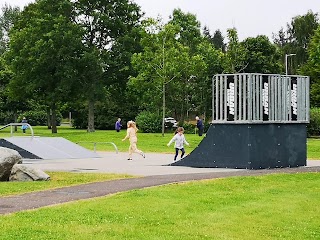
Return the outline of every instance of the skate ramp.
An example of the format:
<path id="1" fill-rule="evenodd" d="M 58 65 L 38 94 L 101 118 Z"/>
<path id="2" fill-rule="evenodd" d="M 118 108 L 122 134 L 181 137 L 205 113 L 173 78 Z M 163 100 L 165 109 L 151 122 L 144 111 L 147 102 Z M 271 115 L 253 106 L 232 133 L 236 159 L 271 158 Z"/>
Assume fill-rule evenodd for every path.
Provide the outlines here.
<path id="1" fill-rule="evenodd" d="M 206 135 L 197 147 L 187 156 L 179 161 L 175 162 L 169 165 L 176 166 L 185 166 L 203 168 L 222 168 L 245 169 L 261 169 L 270 168 L 293 167 L 306 166 L 306 124 L 280 124 L 217 124 L 211 125 Z"/>
<path id="2" fill-rule="evenodd" d="M 60 137 L 9 137 L 7 138 L 0 139 L 0 146 L 10 148 L 16 150 L 20 153 L 23 158 L 38 159 L 53 159 L 92 158 L 97 158 L 100 156 L 96 153 L 82 147 L 70 141 Z"/>

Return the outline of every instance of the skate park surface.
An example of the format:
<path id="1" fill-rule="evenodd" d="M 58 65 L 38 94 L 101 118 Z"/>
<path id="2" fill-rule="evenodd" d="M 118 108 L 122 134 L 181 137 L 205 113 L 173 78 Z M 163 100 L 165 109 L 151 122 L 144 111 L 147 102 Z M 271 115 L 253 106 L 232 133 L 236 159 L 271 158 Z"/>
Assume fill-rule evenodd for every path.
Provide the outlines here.
<path id="1" fill-rule="evenodd" d="M 247 169 L 216 168 L 196 168 L 180 166 L 169 166 L 167 165 L 173 162 L 174 154 L 152 153 L 146 153 L 146 158 L 134 153 L 132 161 L 127 161 L 128 153 L 124 152 L 96 152 L 101 157 L 95 158 L 65 159 L 23 159 L 23 164 L 29 164 L 33 167 L 40 169 L 43 171 L 56 171 L 79 172 L 104 173 L 113 173 L 126 174 L 140 176 L 166 175 L 175 174 L 212 173 L 217 172 L 221 173 L 228 172 L 247 171 Z M 320 160 L 307 160 L 307 167 L 320 166 Z"/>

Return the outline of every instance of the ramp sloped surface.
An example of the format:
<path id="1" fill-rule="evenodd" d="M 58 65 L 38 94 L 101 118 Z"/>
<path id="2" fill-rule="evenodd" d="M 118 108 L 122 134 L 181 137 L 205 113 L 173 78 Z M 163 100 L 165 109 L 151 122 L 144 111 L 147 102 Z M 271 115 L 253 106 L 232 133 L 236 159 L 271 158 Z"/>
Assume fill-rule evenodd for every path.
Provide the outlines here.
<path id="1" fill-rule="evenodd" d="M 57 159 L 80 158 L 94 158 L 99 157 L 99 155 L 80 146 L 72 142 L 60 137 L 11 137 L 7 138 L 3 138 L 7 141 L 18 147 L 24 149 L 29 152 L 43 159 Z"/>
<path id="2" fill-rule="evenodd" d="M 187 156 L 179 161 L 172 163 L 173 166 L 184 166 L 204 168 L 212 168 L 257 169 L 274 168 L 293 167 L 306 166 L 306 125 L 298 123 L 294 124 L 285 124 L 272 123 L 268 124 L 219 124 L 211 125 L 206 135 L 198 146 Z"/>

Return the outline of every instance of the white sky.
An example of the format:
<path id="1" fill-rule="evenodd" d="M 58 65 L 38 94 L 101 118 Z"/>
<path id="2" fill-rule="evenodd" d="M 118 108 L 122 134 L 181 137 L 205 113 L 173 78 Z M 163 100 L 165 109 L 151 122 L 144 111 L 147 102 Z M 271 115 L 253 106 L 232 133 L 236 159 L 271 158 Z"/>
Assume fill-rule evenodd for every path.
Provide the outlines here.
<path id="1" fill-rule="evenodd" d="M 189 12 L 196 15 L 202 26 L 206 25 L 210 30 L 212 34 L 215 30 L 220 29 L 225 37 L 227 28 L 237 27 L 239 38 L 241 40 L 247 37 L 255 37 L 262 34 L 267 36 L 272 40 L 272 33 L 277 33 L 282 27 L 286 28 L 286 24 L 291 22 L 292 17 L 306 14 L 308 10 L 312 10 L 315 14 L 320 12 L 320 0 L 134 0 L 141 8 L 143 12 L 145 12 L 147 17 L 156 17 L 160 15 L 166 23 L 174 8 L 179 8 L 184 12 Z M 21 8 L 34 0 L 0 0 L 0 5 L 3 6 L 6 2 L 13 6 L 20 6 Z"/>

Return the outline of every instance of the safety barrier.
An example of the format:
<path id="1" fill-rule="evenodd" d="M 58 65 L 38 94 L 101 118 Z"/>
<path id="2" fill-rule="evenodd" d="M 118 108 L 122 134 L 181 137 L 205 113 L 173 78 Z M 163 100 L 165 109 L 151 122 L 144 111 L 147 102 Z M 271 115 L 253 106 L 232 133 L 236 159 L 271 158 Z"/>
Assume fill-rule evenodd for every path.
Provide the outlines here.
<path id="1" fill-rule="evenodd" d="M 245 73 L 243 74 L 218 74 L 213 77 L 212 92 L 213 96 L 212 101 L 212 113 L 213 119 L 212 123 L 273 123 L 309 123 L 309 110 L 310 106 L 309 95 L 309 85 L 310 80 L 308 76 L 267 74 Z"/>

